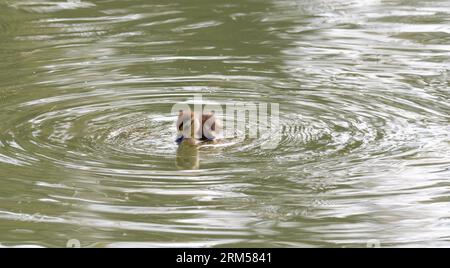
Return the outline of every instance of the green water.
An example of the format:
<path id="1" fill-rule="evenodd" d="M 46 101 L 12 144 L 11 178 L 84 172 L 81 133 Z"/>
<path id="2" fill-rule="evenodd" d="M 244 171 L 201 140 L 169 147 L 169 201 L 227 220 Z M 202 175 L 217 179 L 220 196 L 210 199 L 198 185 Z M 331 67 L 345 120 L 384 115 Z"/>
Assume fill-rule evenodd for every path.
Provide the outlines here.
<path id="1" fill-rule="evenodd" d="M 0 246 L 28 246 L 65 247 L 68 241 L 78 240 L 82 247 L 360 247 L 376 244 L 393 247 L 450 246 L 450 44 L 450 1 L 380 0 L 332 0 L 148 1 L 78 1 L 0 0 Z M 174 140 L 176 136 L 171 106 L 179 102 L 189 102 L 196 93 L 206 100 L 221 103 L 234 102 L 279 103 L 282 138 L 275 149 L 261 149 L 261 139 L 231 138 L 221 143 L 178 147 Z"/>

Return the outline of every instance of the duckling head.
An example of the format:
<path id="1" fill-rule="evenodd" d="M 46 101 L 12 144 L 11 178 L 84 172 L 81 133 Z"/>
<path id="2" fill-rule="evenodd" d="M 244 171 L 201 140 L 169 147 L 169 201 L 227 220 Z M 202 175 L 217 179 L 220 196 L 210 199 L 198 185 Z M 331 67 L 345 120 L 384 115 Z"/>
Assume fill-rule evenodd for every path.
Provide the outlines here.
<path id="1" fill-rule="evenodd" d="M 201 127 L 200 123 L 198 119 L 195 115 L 194 112 L 188 111 L 184 111 L 180 110 L 177 121 L 176 125 L 178 133 L 177 137 L 178 138 L 174 141 L 179 144 L 185 140 L 192 140 L 198 138 Z"/>

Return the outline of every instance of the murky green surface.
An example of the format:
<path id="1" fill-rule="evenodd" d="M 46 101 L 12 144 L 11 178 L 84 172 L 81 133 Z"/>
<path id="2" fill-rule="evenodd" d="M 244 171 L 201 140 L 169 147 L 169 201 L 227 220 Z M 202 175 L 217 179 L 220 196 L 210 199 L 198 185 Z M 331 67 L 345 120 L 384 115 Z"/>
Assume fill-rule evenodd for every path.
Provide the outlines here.
<path id="1" fill-rule="evenodd" d="M 302 247 L 306 246 L 359 247 L 380 242 L 382 246 L 450 246 L 450 5 L 449 1 L 382 0 L 240 1 L 54 1 L 0 0 L 0 246 L 38 246 L 65 247 L 69 239 L 78 239 L 83 247 L 157 246 L 234 247 Z M 204 99 L 221 103 L 233 101 L 279 103 L 283 129 L 281 142 L 276 149 L 263 150 L 258 139 L 232 139 L 223 144 L 179 149 L 175 143 L 173 103 L 191 100 L 194 94 L 202 94 Z"/>

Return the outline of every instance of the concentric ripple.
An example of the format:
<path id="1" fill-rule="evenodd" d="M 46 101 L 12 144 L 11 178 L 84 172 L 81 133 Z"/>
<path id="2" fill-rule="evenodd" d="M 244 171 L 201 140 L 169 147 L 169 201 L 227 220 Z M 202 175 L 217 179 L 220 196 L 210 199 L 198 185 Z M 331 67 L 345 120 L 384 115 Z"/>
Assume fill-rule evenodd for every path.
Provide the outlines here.
<path id="1" fill-rule="evenodd" d="M 164 1 L 29 1 L 11 0 L 0 5 L 0 92 L 0 247 L 64 246 L 78 240 L 82 246 L 107 247 L 336 246 L 365 246 L 371 240 L 389 246 L 448 246 L 450 176 L 450 110 L 449 99 L 450 49 L 448 45 L 450 6 L 447 1 L 241 1 L 233 2 L 200 0 L 194 5 L 180 1 L 168 3 Z M 267 130 L 255 138 L 240 129 L 215 142 L 203 142 L 197 145 L 176 144 L 175 115 L 170 112 L 176 103 L 193 104 L 200 94 L 204 104 L 220 104 L 225 111 L 227 104 L 278 104 L 280 108 L 279 128 Z M 280 138 L 276 148 L 264 148 L 278 133 Z M 245 120 L 246 130 L 259 128 L 258 123 Z"/>

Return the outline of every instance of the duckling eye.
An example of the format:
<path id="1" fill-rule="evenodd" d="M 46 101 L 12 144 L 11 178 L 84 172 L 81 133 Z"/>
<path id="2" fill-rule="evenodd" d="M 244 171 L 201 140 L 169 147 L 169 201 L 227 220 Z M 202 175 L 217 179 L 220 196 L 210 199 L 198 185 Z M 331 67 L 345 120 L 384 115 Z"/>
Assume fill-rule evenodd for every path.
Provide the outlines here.
<path id="1" fill-rule="evenodd" d="M 183 122 L 179 125 L 178 129 L 180 132 L 183 128 Z"/>

